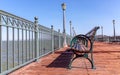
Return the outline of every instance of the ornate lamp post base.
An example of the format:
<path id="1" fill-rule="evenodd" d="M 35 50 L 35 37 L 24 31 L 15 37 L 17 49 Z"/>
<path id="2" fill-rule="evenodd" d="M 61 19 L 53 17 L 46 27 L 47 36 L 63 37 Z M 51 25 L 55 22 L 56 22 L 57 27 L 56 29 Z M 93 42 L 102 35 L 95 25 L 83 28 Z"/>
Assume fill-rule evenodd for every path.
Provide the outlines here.
<path id="1" fill-rule="evenodd" d="M 64 47 L 68 47 L 67 43 L 66 45 L 65 43 Z"/>

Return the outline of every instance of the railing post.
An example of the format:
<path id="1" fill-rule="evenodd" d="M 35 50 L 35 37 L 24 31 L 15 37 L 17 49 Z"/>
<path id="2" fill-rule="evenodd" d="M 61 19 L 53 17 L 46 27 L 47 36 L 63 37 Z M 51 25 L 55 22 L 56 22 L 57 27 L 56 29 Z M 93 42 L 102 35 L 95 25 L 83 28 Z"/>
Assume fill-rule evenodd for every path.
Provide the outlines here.
<path id="1" fill-rule="evenodd" d="M 39 54 L 38 50 L 39 52 L 38 41 L 38 18 L 36 17 L 34 17 L 35 21 L 34 20 L 35 30 L 35 56 L 37 62 L 38 60 Z"/>
<path id="2" fill-rule="evenodd" d="M 53 25 L 51 25 L 51 34 L 52 46 L 52 53 L 54 53 L 54 34 Z"/>
<path id="3" fill-rule="evenodd" d="M 66 35 L 66 40 L 68 46 L 68 35 Z"/>
<path id="4" fill-rule="evenodd" d="M 2 48 L 1 50 L 2 40 L 2 34 L 1 23 L 2 25 L 1 20 L 1 14 L 0 17 L 0 74 L 2 70 L 2 68 L 1 61 L 2 63 L 1 56 L 1 52 Z"/>
<path id="5" fill-rule="evenodd" d="M 60 29 L 58 29 L 59 41 L 59 48 L 61 48 L 61 42 L 60 39 L 61 41 L 60 34 Z"/>

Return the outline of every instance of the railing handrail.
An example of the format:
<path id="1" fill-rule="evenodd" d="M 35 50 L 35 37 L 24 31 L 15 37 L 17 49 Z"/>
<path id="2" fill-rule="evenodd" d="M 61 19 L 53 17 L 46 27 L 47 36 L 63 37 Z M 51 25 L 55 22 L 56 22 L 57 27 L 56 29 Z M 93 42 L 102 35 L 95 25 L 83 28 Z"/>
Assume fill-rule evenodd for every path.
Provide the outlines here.
<path id="1" fill-rule="evenodd" d="M 20 17 L 7 12 L 2 10 L 0 10 L 0 14 L 11 17 L 11 18 L 15 18 L 20 20 L 24 20 L 22 21 L 33 23 L 33 22 L 26 19 Z"/>

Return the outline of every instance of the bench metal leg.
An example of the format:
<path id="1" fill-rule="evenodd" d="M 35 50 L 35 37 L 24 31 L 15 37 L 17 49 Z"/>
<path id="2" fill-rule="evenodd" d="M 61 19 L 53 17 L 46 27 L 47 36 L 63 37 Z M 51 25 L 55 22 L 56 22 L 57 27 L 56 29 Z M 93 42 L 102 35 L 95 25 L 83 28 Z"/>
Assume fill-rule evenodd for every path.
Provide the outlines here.
<path id="1" fill-rule="evenodd" d="M 91 64 L 91 68 L 94 69 L 96 69 L 94 65 L 93 57 L 92 56 L 94 55 L 91 55 L 91 60 L 89 57 L 85 56 L 80 56 L 76 54 L 77 55 L 73 58 L 71 60 L 68 66 L 68 70 L 69 69 L 73 68 L 71 66 L 73 61 L 78 58 L 82 57 L 88 59 Z"/>
<path id="2" fill-rule="evenodd" d="M 96 69 L 96 67 L 94 65 L 93 53 L 91 53 L 91 58 L 93 65 L 92 69 Z"/>
<path id="3" fill-rule="evenodd" d="M 72 63 L 75 59 L 81 57 L 79 55 L 75 54 L 76 56 L 73 58 L 71 60 L 68 66 L 68 70 L 69 69 L 73 68 L 71 67 Z"/>
<path id="4" fill-rule="evenodd" d="M 90 58 L 85 58 L 88 59 L 91 64 L 92 69 L 95 69 L 94 63 L 91 59 L 90 61 Z"/>
<path id="5" fill-rule="evenodd" d="M 75 57 L 72 59 L 71 60 L 68 66 L 68 70 L 69 69 L 73 68 L 71 67 L 72 63 L 77 57 Z"/>

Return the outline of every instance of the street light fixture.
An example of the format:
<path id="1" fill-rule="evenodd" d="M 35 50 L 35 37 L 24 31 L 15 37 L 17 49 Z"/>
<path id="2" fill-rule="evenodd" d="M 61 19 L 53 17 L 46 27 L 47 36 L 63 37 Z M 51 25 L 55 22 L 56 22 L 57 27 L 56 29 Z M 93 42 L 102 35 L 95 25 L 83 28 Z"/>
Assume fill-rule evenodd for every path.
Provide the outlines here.
<path id="1" fill-rule="evenodd" d="M 64 3 L 62 3 L 62 9 L 65 10 L 66 10 L 66 4 Z"/>
<path id="2" fill-rule="evenodd" d="M 64 3 L 62 4 L 63 16 L 63 36 L 64 40 L 63 45 L 65 47 L 67 47 L 66 39 L 66 35 L 65 22 L 65 16 L 66 4 Z"/>
<path id="3" fill-rule="evenodd" d="M 103 40 L 103 26 L 101 26 L 101 30 L 102 36 L 102 42 Z"/>
<path id="4" fill-rule="evenodd" d="M 75 33 L 74 27 L 72 27 L 73 33 L 73 37 L 76 36 L 76 31 Z"/>

